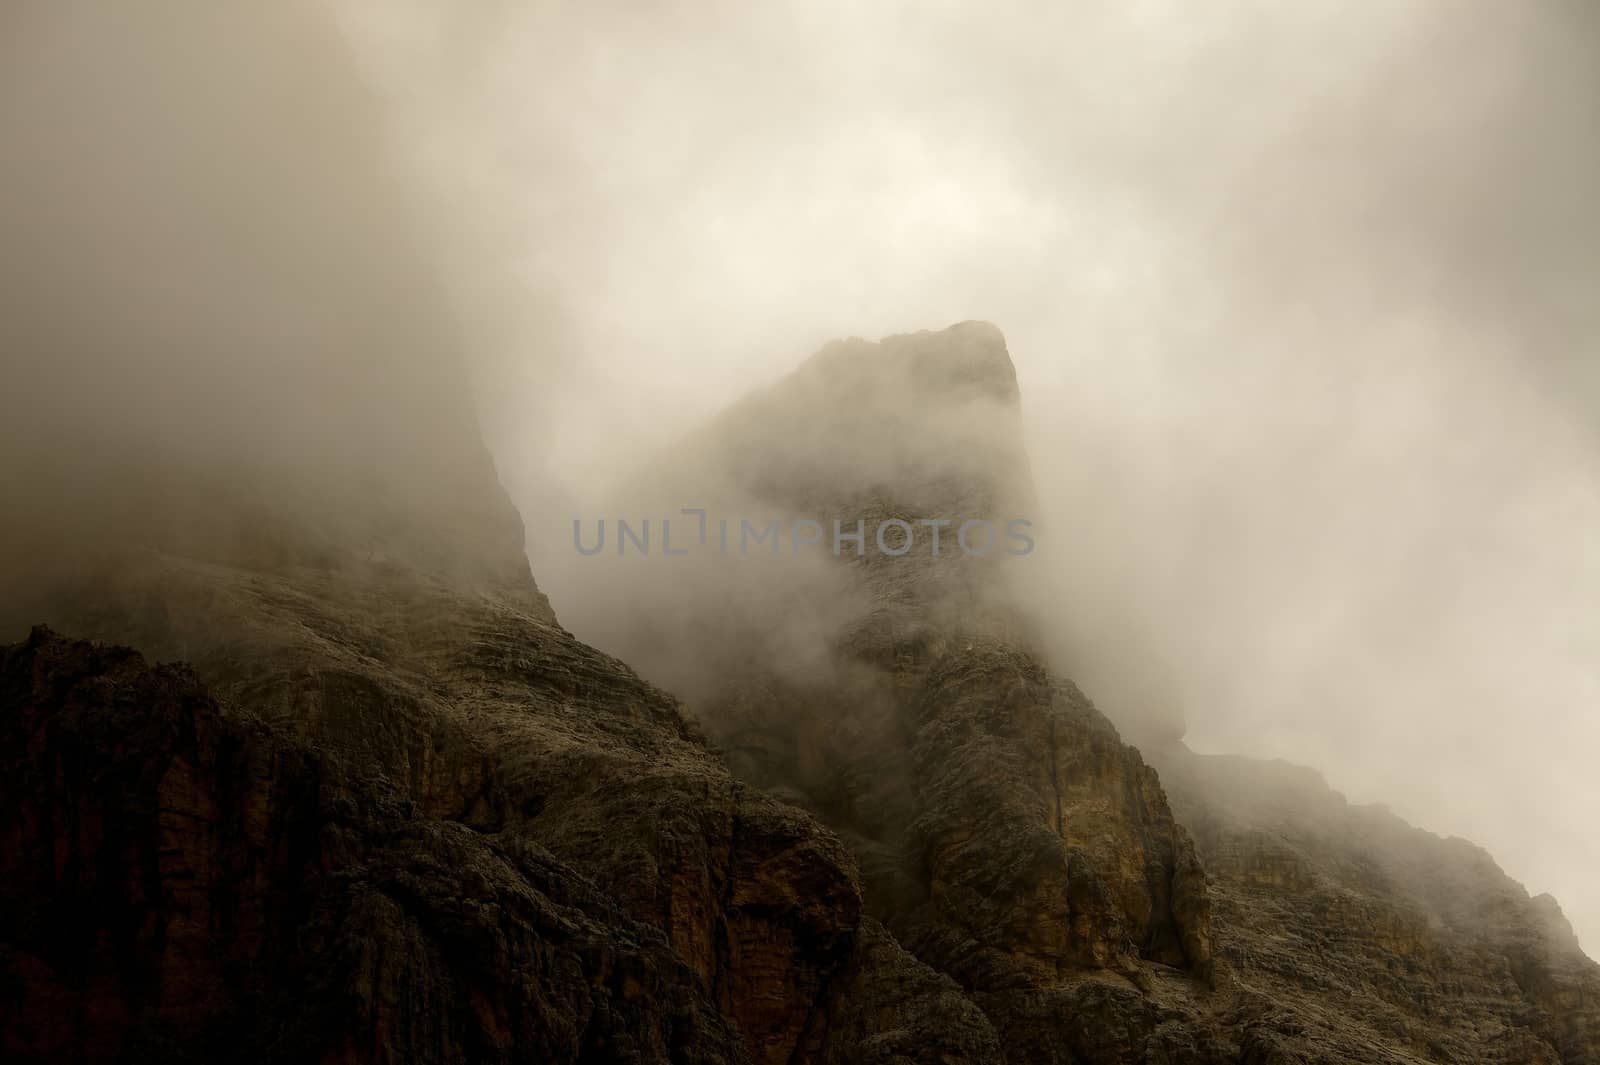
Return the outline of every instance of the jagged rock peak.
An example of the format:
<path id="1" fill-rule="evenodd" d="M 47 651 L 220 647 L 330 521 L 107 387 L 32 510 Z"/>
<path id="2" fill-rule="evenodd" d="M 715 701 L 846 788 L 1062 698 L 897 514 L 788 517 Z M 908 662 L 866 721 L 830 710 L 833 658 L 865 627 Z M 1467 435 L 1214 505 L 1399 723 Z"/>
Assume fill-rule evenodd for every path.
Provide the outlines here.
<path id="1" fill-rule="evenodd" d="M 970 320 L 939 330 L 927 330 L 889 336 L 875 343 L 859 337 L 840 338 L 827 344 L 801 367 L 799 375 L 816 374 L 838 388 L 892 384 L 902 385 L 920 398 L 932 396 L 954 399 L 983 396 L 1014 406 L 1021 400 L 1016 374 L 1002 331 L 990 321 Z"/>
<path id="2" fill-rule="evenodd" d="M 855 509 L 904 517 L 1013 517 L 1029 508 L 1034 494 L 1024 443 L 1017 376 L 1002 333 L 993 323 L 969 321 L 943 329 L 890 336 L 876 342 L 854 337 L 832 341 L 779 381 L 737 402 L 686 443 L 691 460 L 670 471 L 650 470 L 640 481 L 685 491 L 683 469 L 710 481 L 710 490 L 822 518 L 856 517 Z"/>

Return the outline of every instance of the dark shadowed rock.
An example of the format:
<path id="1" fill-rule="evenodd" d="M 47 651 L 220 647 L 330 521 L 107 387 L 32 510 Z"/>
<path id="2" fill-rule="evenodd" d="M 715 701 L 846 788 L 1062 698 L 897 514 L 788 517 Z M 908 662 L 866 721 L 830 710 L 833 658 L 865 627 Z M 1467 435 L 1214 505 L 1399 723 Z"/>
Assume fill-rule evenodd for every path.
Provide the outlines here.
<path id="1" fill-rule="evenodd" d="M 1071 682 L 1048 672 L 1013 593 L 1027 556 L 865 552 L 738 569 L 689 563 L 661 582 L 627 569 L 636 608 L 608 630 L 648 671 L 693 695 L 697 714 L 558 624 L 522 560 L 515 518 L 481 450 L 458 441 L 447 464 L 398 501 L 348 469 L 254 521 L 207 481 L 167 482 L 178 515 L 218 507 L 214 526 L 130 519 L 111 538 L 67 507 L 34 531 L 54 562 L 30 576 L 26 607 L 57 628 L 169 659 L 34 631 L 0 658 L 0 1020 L 7 1061 L 883 1063 L 1153 1065 L 1469 1062 L 1585 1064 L 1596 1060 L 1598 980 L 1551 900 L 1531 900 L 1474 847 L 1421 834 L 1385 814 L 1350 809 L 1306 773 L 1155 750 L 1166 784 Z M 1015 380 L 998 330 L 970 322 L 943 332 L 837 344 L 685 445 L 703 482 L 655 487 L 710 506 L 765 506 L 786 520 L 1025 516 L 1030 495 Z M 134 501 L 153 481 L 140 476 L 121 488 Z"/>
<path id="2" fill-rule="evenodd" d="M 1532 899 L 1479 848 L 1413 828 L 1382 808 L 1351 806 L 1309 769 L 1242 758 L 1203 756 L 1176 745 L 1153 751 L 1180 817 L 1191 827 L 1211 882 L 1219 967 L 1233 983 L 1273 1003 L 1245 1043 L 1253 1061 L 1389 1061 L 1401 1053 L 1422 1060 L 1477 1063 L 1600 1061 L 1600 967 L 1585 957 L 1559 909 L 1547 895 Z"/>
<path id="3" fill-rule="evenodd" d="M 912 955 L 950 978 L 985 1015 L 1010 1063 L 1540 1061 L 1594 1060 L 1595 971 L 1558 920 L 1486 861 L 1394 821 L 1317 807 L 1306 813 L 1268 786 L 1247 806 L 1226 798 L 1258 770 L 1170 756 L 1172 739 L 1157 743 L 1180 788 L 1176 819 L 1160 777 L 1075 687 L 1044 668 L 1018 585 L 1027 583 L 1028 557 L 971 557 L 920 537 L 898 558 L 875 549 L 871 530 L 884 519 L 1025 517 L 1032 492 L 1020 438 L 1019 395 L 1000 332 L 981 322 L 937 332 L 830 344 L 783 381 L 733 407 L 630 489 L 627 500 L 706 503 L 710 511 L 867 526 L 867 550 L 822 548 L 753 567 L 740 557 L 700 566 L 616 568 L 650 607 L 624 617 L 586 616 L 583 622 L 650 675 L 691 694 L 703 723 L 739 775 L 800 801 L 838 832 L 861 866 L 866 908 Z"/>
<path id="4" fill-rule="evenodd" d="M 946 1046 L 987 1061 L 982 1022 L 937 1008 L 950 992 L 921 964 L 863 937 L 860 881 L 847 850 L 809 814 L 733 778 L 673 699 L 556 625 L 511 538 L 467 530 L 473 573 L 438 563 L 424 545 L 447 541 L 449 499 L 495 478 L 486 469 L 413 500 L 424 539 L 381 560 L 361 559 L 372 498 L 356 483 L 311 526 L 295 507 L 279 509 L 271 538 L 292 547 L 337 529 L 326 564 L 212 535 L 174 540 L 166 526 L 125 525 L 120 543 L 65 527 L 52 568 L 29 600 L 52 624 L 189 666 L 151 668 L 136 654 L 36 633 L 7 653 L 3 698 L 7 923 L 0 927 L 0 1019 L 13 1060 L 505 1061 L 800 1062 L 855 1052 L 832 1018 L 862 1004 L 839 997 L 840 981 L 900 989 L 871 1016 L 893 1020 L 913 1045 Z M 516 518 L 497 486 L 476 504 L 508 528 Z M 203 503 L 204 483 L 182 486 L 185 512 Z"/>
<path id="5" fill-rule="evenodd" d="M 795 563 L 811 587 L 825 587 L 840 610 L 808 615 L 820 655 L 801 670 L 773 651 L 797 641 L 782 561 L 766 563 L 753 579 L 738 570 L 744 559 L 678 571 L 665 596 L 710 605 L 720 581 L 771 580 L 770 595 L 741 597 L 753 608 L 703 616 L 665 641 L 651 610 L 618 622 L 615 647 L 667 681 L 695 688 L 705 727 L 746 779 L 793 794 L 837 830 L 861 863 L 868 909 L 913 955 L 954 979 L 985 1012 L 1014 1060 L 1033 1060 L 1014 1040 L 1067 1047 L 1067 990 L 1082 976 L 1104 974 L 1136 996 L 1166 967 L 1186 974 L 1204 991 L 1212 952 L 1205 881 L 1185 831 L 1173 821 L 1157 776 L 1076 688 L 1051 676 L 1034 653 L 1029 620 L 1015 605 L 1010 582 L 1027 579 L 1028 557 L 962 549 L 955 531 L 967 520 L 986 520 L 997 530 L 1029 513 L 1033 487 L 1021 438 L 1020 398 L 1004 339 L 992 324 L 971 322 L 940 332 L 831 344 L 777 385 L 735 406 L 640 484 L 733 513 L 763 512 L 847 529 L 866 528 L 867 545 L 833 554 L 828 543 Z M 878 523 L 896 518 L 917 528 L 923 518 L 949 520 L 938 550 L 922 528 L 902 555 L 881 551 L 874 541 Z"/>
<path id="6" fill-rule="evenodd" d="M 632 918 L 588 878 L 522 834 L 483 831 L 425 813 L 400 787 L 242 714 L 224 714 L 188 669 L 149 666 L 134 652 L 66 640 L 39 628 L 0 662 L 0 727 L 4 737 L 3 830 L 0 1026 L 10 1061 L 481 1061 L 678 1060 L 714 1063 L 748 1061 L 743 1041 L 660 930 Z"/>
<path id="7" fill-rule="evenodd" d="M 429 737 L 410 734 L 417 720 L 392 711 L 409 697 L 303 673 L 320 710 L 360 715 L 362 723 L 327 731 L 312 714 L 271 724 L 240 708 L 222 710 L 188 668 L 150 667 L 134 652 L 62 639 L 42 629 L 5 652 L 1 698 L 5 922 L 0 928 L 0 1014 L 8 1060 L 257 1061 L 803 1061 L 845 1045 L 827 1034 L 839 1000 L 832 980 L 923 983 L 882 1006 L 915 1041 L 962 1043 L 976 1022 L 953 1020 L 931 1004 L 949 992 L 911 959 L 888 955 L 894 976 L 877 973 L 882 949 L 861 936 L 857 882 L 842 849 L 805 814 L 736 784 L 693 738 L 672 702 L 556 630 L 497 652 L 487 637 L 460 662 L 480 702 L 457 692 L 468 718 Z"/>

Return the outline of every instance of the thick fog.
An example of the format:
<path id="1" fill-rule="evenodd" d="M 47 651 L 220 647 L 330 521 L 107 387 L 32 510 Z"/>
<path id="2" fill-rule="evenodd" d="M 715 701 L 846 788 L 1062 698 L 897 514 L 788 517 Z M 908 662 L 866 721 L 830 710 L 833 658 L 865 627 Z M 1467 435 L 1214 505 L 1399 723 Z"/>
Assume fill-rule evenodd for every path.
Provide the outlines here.
<path id="1" fill-rule="evenodd" d="M 83 549 L 154 545 L 199 557 L 288 561 L 375 560 L 398 551 L 463 572 L 493 566 L 494 543 L 522 538 L 503 513 L 496 518 L 463 355 L 472 346 L 452 286 L 455 237 L 433 235 L 430 190 L 390 134 L 390 113 L 368 83 L 329 10 L 293 2 L 234 10 L 200 0 L 131 5 L 51 0 L 7 5 L 0 19 L 0 473 L 8 519 L 0 530 L 0 621 L 43 620 L 31 596 L 49 597 L 57 579 L 82 579 Z"/>
<path id="2" fill-rule="evenodd" d="M 467 360 L 488 447 L 526 522 L 534 571 L 561 615 L 585 588 L 570 532 L 683 435 L 838 335 L 874 337 L 984 318 L 1004 329 L 1017 371 L 1040 518 L 1053 532 L 1027 560 L 1053 609 L 1055 654 L 1118 721 L 1184 721 L 1190 746 L 1311 764 L 1354 801 L 1383 801 L 1420 826 L 1478 841 L 1532 891 L 1556 894 L 1591 952 L 1600 944 L 1600 617 L 1600 208 L 1600 10 L 1590 4 L 1256 3 L 955 4 L 483 4 L 343 0 L 223 16 L 211 5 L 20 4 L 4 14 L 5 338 L 9 456 L 56 462 L 89 425 L 103 450 L 154 436 L 185 461 L 236 439 L 311 467 L 360 447 L 400 449 L 394 469 L 430 463 L 417 441 L 453 442 L 454 415 L 415 409 L 437 432 L 394 432 L 376 378 L 409 403 L 451 395 L 450 361 Z M 352 390 L 377 414 L 358 427 L 328 422 Z M 300 333 L 319 338 L 292 372 L 278 362 Z M 103 362 L 98 351 L 142 337 L 137 361 Z"/>
<path id="3" fill-rule="evenodd" d="M 1118 718 L 1182 715 L 1191 747 L 1289 759 L 1317 767 L 1354 801 L 1382 801 L 1423 827 L 1479 841 L 1532 890 L 1556 893 L 1591 949 L 1600 941 L 1599 870 L 1600 454 L 1600 261 L 1600 20 L 1592 5 L 1256 4 L 1150 3 L 1089 5 L 870 4 L 510 5 L 482 20 L 378 3 L 346 8 L 346 25 L 409 125 L 422 162 L 490 235 L 521 314 L 477 378 L 493 450 L 527 522 L 536 571 L 559 613 L 582 593 L 569 532 L 638 463 L 744 392 L 772 382 L 832 336 L 890 334 L 982 317 L 1004 329 L 1018 373 L 1041 510 L 1057 533 L 1033 558 L 1057 590 L 1065 655 L 1090 693 Z"/>

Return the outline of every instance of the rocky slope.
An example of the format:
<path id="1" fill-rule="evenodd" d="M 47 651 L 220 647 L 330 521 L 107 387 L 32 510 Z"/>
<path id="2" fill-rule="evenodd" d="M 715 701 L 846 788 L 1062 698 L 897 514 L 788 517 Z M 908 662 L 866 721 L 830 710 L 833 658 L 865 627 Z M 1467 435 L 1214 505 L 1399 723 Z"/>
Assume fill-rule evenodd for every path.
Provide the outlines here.
<path id="1" fill-rule="evenodd" d="M 868 910 L 918 959 L 955 980 L 993 1025 L 1009 1061 L 1142 1060 L 1147 1053 L 1231 1056 L 1208 1029 L 1199 1004 L 1209 1000 L 1213 947 L 1205 879 L 1187 833 L 1173 818 L 1156 774 L 1070 682 L 1052 677 L 1029 648 L 1028 621 L 1009 601 L 1008 582 L 1025 573 L 1026 557 L 961 551 L 952 534 L 965 520 L 1025 518 L 1031 494 L 1014 372 L 999 332 L 987 323 L 964 323 L 944 332 L 831 345 L 784 382 L 732 410 L 643 481 L 666 494 L 711 501 L 711 511 L 817 521 L 828 533 L 815 558 L 783 548 L 806 577 L 801 582 L 769 563 L 753 579 L 773 582 L 769 596 L 739 596 L 748 609 L 703 618 L 665 648 L 650 623 L 620 630 L 619 648 L 693 691 L 710 734 L 744 778 L 794 797 L 839 831 L 861 866 Z M 938 553 L 930 536 L 915 534 L 903 555 L 877 550 L 874 529 L 891 518 L 950 520 Z M 705 586 L 666 585 L 669 596 L 709 604 L 745 578 L 723 565 L 690 570 Z M 789 591 L 820 587 L 848 609 L 804 614 L 815 631 L 796 633 Z M 772 657 L 772 648 L 809 640 L 820 644 L 819 662 L 801 672 Z M 864 522 L 870 547 L 830 550 L 834 520 L 846 531 Z M 637 565 L 628 579 L 653 592 Z"/>
<path id="2" fill-rule="evenodd" d="M 533 612 L 408 573 L 365 579 L 241 569 L 157 555 L 83 604 L 64 601 L 56 613 L 75 628 L 157 649 L 184 648 L 195 668 L 150 667 L 137 655 L 36 632 L 7 652 L 3 693 L 8 903 L 0 1016 L 8 1060 L 526 1061 L 839 1061 L 831 1020 L 861 1006 L 833 999 L 835 979 L 891 986 L 916 1045 L 993 1046 L 978 1011 L 934 1007 L 951 989 L 862 924 L 858 878 L 837 840 L 803 813 L 735 781 L 701 742 L 675 702 Z"/>
<path id="3" fill-rule="evenodd" d="M 1408 825 L 1382 808 L 1350 806 L 1312 771 L 1279 763 L 1197 755 L 1177 744 L 1152 752 L 1179 818 L 1192 829 L 1211 884 L 1220 970 L 1269 1017 L 1293 1016 L 1295 1031 L 1255 1034 L 1261 1045 L 1315 1060 L 1401 1060 L 1502 1063 L 1594 1061 L 1600 1044 L 1600 968 L 1583 956 L 1572 931 L 1550 896 L 1531 898 L 1480 849 L 1461 839 L 1443 839 Z"/>
<path id="4" fill-rule="evenodd" d="M 1286 816 L 1279 797 L 1259 794 L 1253 807 L 1228 800 L 1229 788 L 1260 770 L 1248 764 L 1211 771 L 1160 743 L 1162 779 L 1070 682 L 1049 675 L 1019 589 L 1033 559 L 946 551 L 936 555 L 924 529 L 900 557 L 872 547 L 872 529 L 885 518 L 986 518 L 998 525 L 1029 512 L 1029 465 L 1020 443 L 1019 394 L 1002 336 L 986 323 L 965 323 L 940 332 L 831 345 L 781 383 L 735 407 L 633 488 L 628 498 L 709 500 L 713 511 L 868 526 L 868 550 L 803 549 L 784 567 L 681 566 L 659 588 L 642 564 L 615 567 L 657 607 L 634 618 L 583 618 L 649 674 L 691 692 L 709 732 L 741 776 L 799 800 L 839 833 L 862 867 L 866 906 L 917 958 L 954 979 L 993 1023 L 1009 1061 L 1591 1061 L 1596 970 L 1570 938 L 1490 863 L 1447 845 L 1419 863 L 1411 829 L 1392 820 L 1351 820 L 1340 801 L 1315 802 L 1265 846 L 1257 815 Z M 699 613 L 664 641 L 657 619 L 674 605 Z M 819 587 L 837 609 L 795 611 Z M 1171 807 L 1162 781 L 1169 772 L 1182 784 Z"/>
<path id="5" fill-rule="evenodd" d="M 187 668 L 148 666 L 137 654 L 63 639 L 42 628 L 4 654 L 6 841 L 4 872 L 5 1053 L 8 1060 L 564 1060 L 633 1054 L 660 1060 L 690 1048 L 698 1062 L 743 1060 L 741 1041 L 658 931 L 629 918 L 596 886 L 530 839 L 431 815 L 403 789 L 243 715 L 225 715 Z"/>
<path id="6" fill-rule="evenodd" d="M 1595 1062 L 1597 969 L 1578 953 L 1552 904 L 1528 898 L 1470 846 L 1436 840 L 1274 770 L 1154 750 L 1161 777 L 1072 684 L 1044 667 L 1011 590 L 1027 556 L 970 557 L 918 538 L 904 555 L 820 549 L 738 566 L 714 556 L 595 569 L 625 576 L 634 609 L 608 628 L 613 644 L 693 699 L 694 712 L 559 625 L 515 547 L 517 520 L 476 442 L 455 442 L 450 466 L 398 496 L 373 475 L 328 485 L 319 505 L 238 511 L 239 495 L 177 485 L 182 514 L 217 503 L 213 527 L 128 524 L 121 535 L 36 536 L 51 565 L 10 565 L 30 577 L 0 611 L 15 640 L 0 661 L 0 1053 L 14 1061 L 1024 1063 Z M 651 475 L 658 492 L 718 513 L 820 521 L 1025 516 L 1029 491 L 1015 378 L 997 329 L 970 322 L 941 333 L 835 345 L 686 444 L 676 465 L 692 482 Z"/>

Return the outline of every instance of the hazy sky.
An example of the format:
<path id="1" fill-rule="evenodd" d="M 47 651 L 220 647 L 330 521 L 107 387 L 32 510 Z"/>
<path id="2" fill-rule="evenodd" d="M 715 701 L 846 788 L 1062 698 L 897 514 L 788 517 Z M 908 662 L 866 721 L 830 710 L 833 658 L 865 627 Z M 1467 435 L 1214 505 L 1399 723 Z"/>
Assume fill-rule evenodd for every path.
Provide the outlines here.
<path id="1" fill-rule="evenodd" d="M 1042 510 L 1057 532 L 1040 554 L 1065 603 L 1080 679 L 1115 716 L 1176 707 L 1196 749 L 1279 757 L 1315 766 L 1355 801 L 1384 801 L 1418 825 L 1481 842 L 1530 890 L 1555 892 L 1592 952 L 1600 940 L 1600 367 L 1600 8 L 1590 4 L 1257 2 L 1056 4 L 897 3 L 501 4 L 464 20 L 448 5 L 344 0 L 341 18 L 391 105 L 396 131 L 439 190 L 438 226 L 461 261 L 454 277 L 480 354 L 475 370 L 491 446 L 527 521 L 535 569 L 560 611 L 570 521 L 634 460 L 838 335 L 876 336 L 984 317 L 1005 330 L 1019 374 Z"/>

